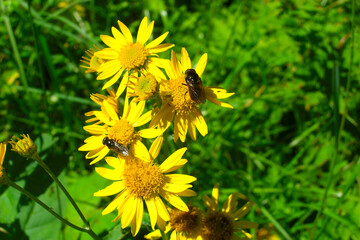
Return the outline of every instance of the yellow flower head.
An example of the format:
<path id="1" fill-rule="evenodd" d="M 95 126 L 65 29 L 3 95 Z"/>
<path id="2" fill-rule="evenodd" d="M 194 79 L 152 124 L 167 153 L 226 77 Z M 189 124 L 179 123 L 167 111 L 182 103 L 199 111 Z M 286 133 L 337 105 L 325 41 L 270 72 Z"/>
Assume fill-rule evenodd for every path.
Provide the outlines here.
<path id="1" fill-rule="evenodd" d="M 237 208 L 238 200 L 239 198 L 247 200 L 245 196 L 239 193 L 231 194 L 224 204 L 222 209 L 223 210 L 219 211 L 219 205 L 218 201 L 219 197 L 219 187 L 217 183 L 213 189 L 212 194 L 212 198 L 209 198 L 206 194 L 203 199 L 205 205 L 209 207 L 209 210 L 205 216 L 203 220 L 202 232 L 202 236 L 204 240 L 210 240 L 214 239 L 225 240 L 238 239 L 234 232 L 240 232 L 244 235 L 245 239 L 250 239 L 252 238 L 251 234 L 247 233 L 242 229 L 257 228 L 258 224 L 252 222 L 246 221 L 237 221 L 246 215 L 250 210 L 253 205 L 253 202 L 249 201 L 239 209 Z"/>
<path id="2" fill-rule="evenodd" d="M 101 49 L 95 45 L 94 44 L 94 48 L 95 49 L 91 48 L 84 52 L 89 56 L 87 57 L 83 56 L 81 60 L 80 61 L 86 65 L 82 65 L 80 66 L 87 69 L 84 73 L 97 72 L 99 68 L 105 61 L 99 57 L 93 55 L 96 51 L 100 51 Z"/>
<path id="3" fill-rule="evenodd" d="M 118 101 L 115 93 L 114 90 L 112 90 L 106 89 L 109 95 L 106 96 L 101 94 L 91 94 L 90 97 L 95 103 L 101 106 L 101 111 L 110 118 L 110 116 L 105 107 L 104 106 L 104 100 L 106 100 L 108 104 L 110 104 L 113 110 L 118 114 L 119 114 L 119 111 L 120 105 Z M 85 121 L 87 122 L 85 123 L 96 122 L 97 125 L 98 124 L 103 123 L 101 120 L 96 117 L 95 112 L 96 111 L 91 111 L 84 114 L 88 117 L 95 116 L 91 118 Z"/>
<path id="4" fill-rule="evenodd" d="M 147 73 L 141 73 L 139 77 L 133 76 L 129 77 L 128 87 L 127 89 L 128 91 L 127 97 L 134 97 L 135 101 L 145 101 L 150 99 L 151 98 L 158 92 L 159 84 L 160 79 L 156 76 L 149 72 L 145 72 Z M 162 77 L 165 78 L 165 76 Z"/>
<path id="5" fill-rule="evenodd" d="M 6 173 L 4 168 L 3 167 L 3 163 L 6 151 L 6 143 L 0 143 L 0 185 L 6 181 Z"/>
<path id="6" fill-rule="evenodd" d="M 154 25 L 154 20 L 148 25 L 147 17 L 144 17 L 140 24 L 137 35 L 136 42 L 134 43 L 133 37 L 129 29 L 120 21 L 118 22 L 121 32 L 116 28 L 112 27 L 112 33 L 113 37 L 105 35 L 100 36 L 101 40 L 109 47 L 99 51 L 95 52 L 95 56 L 105 60 L 105 63 L 100 66 L 98 70 L 99 74 L 96 80 L 102 80 L 112 77 L 103 87 L 103 89 L 110 87 L 123 75 L 121 82 L 116 94 L 118 97 L 125 89 L 128 82 L 129 76 L 134 75 L 144 70 L 149 71 L 155 75 L 161 72 L 159 68 L 165 61 L 157 56 L 157 53 L 163 52 L 174 46 L 174 44 L 162 43 L 168 34 L 168 32 L 164 34 L 147 44 L 146 43 L 149 39 L 152 33 Z"/>
<path id="7" fill-rule="evenodd" d="M 169 224 L 166 226 L 165 233 L 172 231 L 170 239 L 187 240 L 202 240 L 201 233 L 202 214 L 201 210 L 193 206 L 188 206 L 189 210 L 188 212 L 182 211 L 175 208 L 170 210 L 170 217 Z M 146 239 L 161 239 L 161 234 L 159 230 L 150 233 L 145 236 Z"/>
<path id="8" fill-rule="evenodd" d="M 170 125 L 175 114 L 174 127 L 174 141 L 176 142 L 179 137 L 182 142 L 185 141 L 188 130 L 193 140 L 196 140 L 196 128 L 203 137 L 208 133 L 208 127 L 198 105 L 199 101 L 192 99 L 189 87 L 185 79 L 189 74 L 187 70 L 192 69 L 191 61 L 185 48 L 182 48 L 181 55 L 181 62 L 179 62 L 174 52 L 171 53 L 171 61 L 166 65 L 165 70 L 170 79 L 162 81 L 160 89 L 160 94 L 162 97 L 163 102 L 160 110 L 151 122 L 150 127 L 154 126 L 158 126 L 165 131 Z M 221 88 L 215 87 L 210 87 L 195 85 L 201 90 L 201 94 L 204 94 L 203 98 L 220 106 L 230 108 L 234 108 L 230 105 L 222 102 L 216 99 L 228 98 L 235 93 L 227 93 L 227 91 Z M 194 70 L 196 75 L 201 78 L 207 63 L 207 54 L 205 53 L 201 57 Z"/>
<path id="9" fill-rule="evenodd" d="M 124 228 L 131 224 L 131 230 L 133 237 L 137 234 L 141 226 L 145 201 L 149 214 L 152 228 L 154 228 L 156 223 L 161 229 L 165 229 L 165 222 L 170 220 L 170 216 L 162 198 L 175 207 L 183 211 L 189 211 L 187 206 L 179 196 L 196 196 L 195 192 L 189 189 L 193 186 L 189 183 L 195 182 L 196 178 L 188 175 L 180 174 L 167 174 L 182 167 L 188 161 L 181 158 L 187 149 L 185 147 L 176 151 L 170 156 L 160 165 L 156 164 L 153 160 L 149 162 L 145 159 L 131 156 L 125 158 L 120 156 L 119 158 L 109 157 L 105 158 L 106 162 L 114 169 L 110 169 L 99 167 L 95 168 L 96 172 L 104 178 L 114 181 L 111 185 L 95 193 L 94 196 L 98 196 L 103 197 L 117 194 L 113 201 L 103 210 L 102 214 L 105 215 L 117 209 L 118 214 L 114 221 L 121 218 L 121 226 Z M 145 149 L 144 155 L 150 155 L 152 160 L 157 157 L 161 147 L 163 139 L 162 136 L 156 139 L 152 145 L 149 152 Z"/>
<path id="10" fill-rule="evenodd" d="M 136 131 L 136 128 L 145 124 L 150 121 L 153 115 L 153 111 L 150 111 L 142 115 L 146 103 L 143 101 L 137 103 L 133 100 L 129 105 L 126 97 L 122 118 L 120 117 L 111 104 L 106 99 L 102 102 L 104 109 L 103 111 L 94 111 L 93 113 L 100 121 L 104 123 L 103 125 L 95 124 L 83 127 L 86 131 L 94 135 L 84 140 L 85 144 L 79 148 L 79 151 L 90 151 L 86 156 L 87 159 L 96 158 L 89 164 L 93 164 L 99 161 L 107 155 L 110 150 L 103 142 L 104 138 L 106 137 L 117 142 L 130 150 L 132 154 L 136 157 L 140 156 L 147 161 L 151 160 L 150 156 L 145 154 L 147 151 L 145 146 L 141 141 L 142 138 L 154 138 L 162 134 L 162 130 L 152 128 Z"/>
<path id="11" fill-rule="evenodd" d="M 29 136 L 29 135 L 22 134 L 23 139 L 21 139 L 15 136 L 13 138 L 9 143 L 12 145 L 12 149 L 11 150 L 16 152 L 20 155 L 26 158 L 34 158 L 35 155 L 37 155 L 37 147 L 35 143 L 33 142 Z"/>

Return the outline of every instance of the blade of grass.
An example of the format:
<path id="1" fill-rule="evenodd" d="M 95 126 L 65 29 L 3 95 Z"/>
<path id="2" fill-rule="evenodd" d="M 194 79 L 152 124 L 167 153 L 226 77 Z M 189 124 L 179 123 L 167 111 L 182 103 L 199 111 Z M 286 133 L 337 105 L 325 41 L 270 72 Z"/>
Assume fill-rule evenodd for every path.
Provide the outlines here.
<path id="1" fill-rule="evenodd" d="M 281 226 L 281 225 L 270 213 L 264 206 L 259 205 L 259 207 L 261 211 L 264 215 L 264 216 L 268 218 L 268 219 L 274 226 L 284 238 L 285 239 L 289 240 L 292 239 L 285 229 Z"/>

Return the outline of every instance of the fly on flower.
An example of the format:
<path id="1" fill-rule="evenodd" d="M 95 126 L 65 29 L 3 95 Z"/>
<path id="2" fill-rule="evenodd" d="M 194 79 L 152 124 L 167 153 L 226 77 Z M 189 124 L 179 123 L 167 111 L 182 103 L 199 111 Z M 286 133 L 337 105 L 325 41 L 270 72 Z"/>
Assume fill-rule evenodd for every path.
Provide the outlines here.
<path id="1" fill-rule="evenodd" d="M 206 98 L 204 90 L 201 79 L 194 69 L 187 69 L 185 72 L 186 75 L 185 80 L 189 89 L 189 93 L 192 100 L 198 104 L 203 103 L 206 101 Z"/>

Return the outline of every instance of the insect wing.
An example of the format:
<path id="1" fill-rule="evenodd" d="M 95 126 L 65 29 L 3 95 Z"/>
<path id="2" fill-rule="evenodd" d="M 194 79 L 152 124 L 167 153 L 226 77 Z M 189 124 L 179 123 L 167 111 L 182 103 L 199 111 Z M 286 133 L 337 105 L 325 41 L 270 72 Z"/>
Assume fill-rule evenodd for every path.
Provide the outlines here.
<path id="1" fill-rule="evenodd" d="M 195 101 L 197 103 L 204 103 L 206 99 L 205 93 L 203 87 L 201 80 L 195 84 L 193 84 L 189 85 L 189 92 L 191 99 Z"/>

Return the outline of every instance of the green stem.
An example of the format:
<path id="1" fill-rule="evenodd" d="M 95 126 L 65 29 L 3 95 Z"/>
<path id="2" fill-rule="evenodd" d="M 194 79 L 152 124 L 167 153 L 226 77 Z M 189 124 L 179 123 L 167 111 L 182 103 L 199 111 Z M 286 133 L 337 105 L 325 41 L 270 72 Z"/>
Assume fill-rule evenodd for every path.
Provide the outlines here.
<path id="1" fill-rule="evenodd" d="M 3 0 L 0 0 L 1 10 L 3 14 L 2 14 L 4 21 L 9 37 L 11 46 L 13 50 L 15 60 L 18 66 L 20 74 L 20 79 L 25 89 L 27 89 L 28 85 L 27 79 L 25 73 L 21 58 L 19 52 L 14 35 L 9 17 L 8 18 L 7 11 L 3 3 Z"/>
<path id="2" fill-rule="evenodd" d="M 166 234 L 163 230 L 159 229 L 163 240 L 168 240 L 168 238 Z"/>
<path id="3" fill-rule="evenodd" d="M 7 179 L 7 182 L 6 182 L 9 186 L 14 188 L 34 201 L 41 206 L 50 213 L 57 218 L 62 222 L 67 225 L 73 228 L 82 232 L 87 232 L 87 229 L 85 229 L 73 224 L 67 220 L 63 218 L 55 212 L 48 206 L 36 197 L 34 196 L 29 192 L 10 180 L 11 179 Z"/>
<path id="4" fill-rule="evenodd" d="M 55 182 L 60 188 L 64 193 L 69 200 L 73 206 L 84 223 L 86 227 L 90 227 L 89 223 L 88 222 L 79 208 L 71 196 L 62 184 L 58 179 L 57 177 L 52 171 L 40 158 L 38 154 L 37 153 L 34 157 L 34 158 L 39 164 L 49 175 Z"/>

